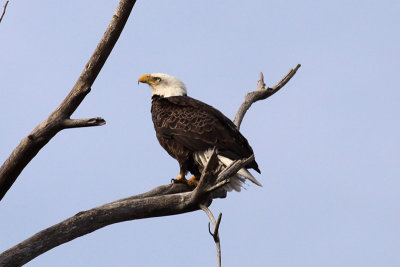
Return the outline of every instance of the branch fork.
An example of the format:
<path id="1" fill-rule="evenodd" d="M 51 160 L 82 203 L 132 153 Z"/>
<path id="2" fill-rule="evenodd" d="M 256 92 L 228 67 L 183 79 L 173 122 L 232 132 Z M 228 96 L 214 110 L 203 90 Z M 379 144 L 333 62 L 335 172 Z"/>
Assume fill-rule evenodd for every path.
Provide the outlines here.
<path id="1" fill-rule="evenodd" d="M 222 213 L 219 214 L 217 221 L 215 219 L 211 211 L 204 205 L 200 205 L 200 207 L 208 216 L 213 225 L 214 230 L 212 233 L 210 227 L 210 223 L 208 223 L 208 229 L 210 234 L 213 238 L 214 242 L 215 242 L 217 251 L 218 267 L 222 266 L 221 265 L 221 251 L 219 233 L 219 228 L 221 221 L 222 217 Z"/>
<path id="2" fill-rule="evenodd" d="M 301 66 L 299 63 L 295 68 L 290 70 L 277 84 L 272 87 L 265 88 L 264 77 L 262 71 L 260 74 L 260 79 L 257 83 L 257 90 L 246 94 L 245 99 L 243 103 L 240 107 L 233 121 L 239 130 L 243 118 L 247 111 L 251 106 L 254 103 L 260 100 L 266 99 L 274 94 L 278 91 L 289 82 L 291 78 L 295 75 L 297 71 Z"/>

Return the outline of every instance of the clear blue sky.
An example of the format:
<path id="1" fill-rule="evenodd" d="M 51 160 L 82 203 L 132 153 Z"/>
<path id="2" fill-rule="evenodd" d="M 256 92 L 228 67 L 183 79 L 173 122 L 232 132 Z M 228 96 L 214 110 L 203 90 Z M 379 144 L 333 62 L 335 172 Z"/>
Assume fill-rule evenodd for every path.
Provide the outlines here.
<path id="1" fill-rule="evenodd" d="M 400 1 L 281 1 L 138 1 L 120 39 L 86 99 L 73 118 L 103 116 L 108 124 L 102 127 L 68 130 L 59 133 L 26 168 L 0 204 L 0 251 L 5 250 L 39 231 L 79 212 L 108 202 L 140 193 L 169 182 L 178 172 L 178 165 L 159 145 L 155 137 L 150 114 L 150 90 L 146 85 L 137 86 L 137 78 L 143 73 L 162 72 L 174 75 L 186 83 L 190 95 L 214 106 L 233 118 L 247 91 L 255 90 L 259 72 L 263 70 L 267 84 L 271 86 L 299 62 L 303 66 L 288 85 L 268 100 L 256 103 L 246 115 L 241 129 L 252 145 L 262 173 L 256 176 L 263 184 L 262 189 L 250 184 L 243 192 L 230 194 L 227 199 L 215 201 L 211 207 L 213 213 L 223 212 L 221 233 L 223 266 L 400 266 L 400 226 L 400 141 L 400 52 Z M 11 1 L 0 28 L 0 120 L 1 124 L 0 161 L 4 161 L 19 142 L 58 105 L 70 90 L 108 25 L 118 1 Z M 208 219 L 202 211 L 177 216 L 126 222 L 107 227 L 56 248 L 30 262 L 29 266 L 216 266 L 215 246 L 207 230 Z"/>

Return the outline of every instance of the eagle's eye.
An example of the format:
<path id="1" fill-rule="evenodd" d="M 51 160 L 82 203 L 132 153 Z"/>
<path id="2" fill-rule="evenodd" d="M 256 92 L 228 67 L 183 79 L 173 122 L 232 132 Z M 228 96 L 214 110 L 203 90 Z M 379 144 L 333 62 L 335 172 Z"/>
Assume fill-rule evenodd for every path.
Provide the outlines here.
<path id="1" fill-rule="evenodd" d="M 154 81 L 158 83 L 161 82 L 161 78 L 159 77 L 154 77 Z"/>

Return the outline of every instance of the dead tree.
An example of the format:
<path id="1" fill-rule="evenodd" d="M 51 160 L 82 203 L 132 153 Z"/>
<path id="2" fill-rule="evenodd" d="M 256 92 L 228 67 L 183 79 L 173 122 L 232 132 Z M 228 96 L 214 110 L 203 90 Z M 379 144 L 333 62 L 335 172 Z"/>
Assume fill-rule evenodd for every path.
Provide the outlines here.
<path id="1" fill-rule="evenodd" d="M 131 220 L 179 214 L 185 213 L 201 209 L 205 211 L 213 223 L 214 231 L 212 235 L 217 246 L 218 261 L 220 266 L 221 258 L 218 231 L 221 215 L 215 220 L 208 208 L 214 198 L 226 198 L 226 192 L 222 187 L 230 182 L 229 178 L 255 158 L 253 156 L 235 162 L 220 173 L 215 172 L 217 162 L 215 152 L 203 172 L 199 184 L 194 190 L 183 184 L 172 184 L 160 186 L 146 193 L 119 200 L 82 212 L 55 225 L 43 230 L 22 242 L 0 254 L 0 266 L 20 266 L 51 249 L 62 244 L 111 224 Z M 24 168 L 47 143 L 60 131 L 68 128 L 87 127 L 105 125 L 105 120 L 101 118 L 77 119 L 70 118 L 73 113 L 91 90 L 92 85 L 118 39 L 136 1 L 130 0 L 121 0 L 113 17 L 102 38 L 75 85 L 61 104 L 46 120 L 41 123 L 26 137 L 22 141 L 0 168 L 0 199 L 2 199 Z M 247 94 L 244 102 L 239 109 L 234 121 L 238 128 L 246 112 L 254 102 L 267 98 L 278 91 L 294 76 L 300 65 L 298 65 L 273 87 L 265 87 L 262 72 L 255 91 Z"/>

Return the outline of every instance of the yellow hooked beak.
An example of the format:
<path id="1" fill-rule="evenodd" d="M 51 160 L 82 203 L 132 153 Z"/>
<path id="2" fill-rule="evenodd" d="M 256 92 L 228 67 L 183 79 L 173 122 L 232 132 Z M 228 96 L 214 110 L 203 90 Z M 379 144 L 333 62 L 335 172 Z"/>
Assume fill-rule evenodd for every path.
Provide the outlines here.
<path id="1" fill-rule="evenodd" d="M 154 82 L 152 78 L 151 74 L 145 74 L 141 76 L 140 77 L 138 80 L 138 85 L 141 81 L 141 83 L 146 83 L 150 85 L 155 83 Z"/>

